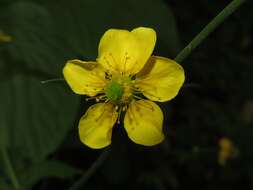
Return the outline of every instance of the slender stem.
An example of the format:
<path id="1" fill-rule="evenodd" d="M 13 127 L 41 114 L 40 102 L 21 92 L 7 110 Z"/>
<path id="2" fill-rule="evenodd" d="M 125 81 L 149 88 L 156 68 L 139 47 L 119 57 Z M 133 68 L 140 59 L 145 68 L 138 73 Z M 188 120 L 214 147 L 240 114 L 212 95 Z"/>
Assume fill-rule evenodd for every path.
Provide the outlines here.
<path id="1" fill-rule="evenodd" d="M 18 190 L 20 187 L 20 185 L 14 170 L 10 160 L 7 152 L 6 149 L 2 148 L 1 151 L 2 157 L 5 167 L 6 172 L 9 177 L 12 184 L 15 189 Z"/>
<path id="2" fill-rule="evenodd" d="M 201 44 L 201 43 L 205 38 L 209 36 L 209 34 L 213 32 L 221 23 L 237 9 L 238 9 L 240 5 L 246 1 L 247 0 L 234 0 L 226 6 L 209 24 L 205 26 L 203 30 L 184 48 L 180 53 L 176 56 L 175 61 L 179 62 L 179 63 L 183 61 L 197 46 Z"/>
<path id="3" fill-rule="evenodd" d="M 55 79 L 50 79 L 42 81 L 39 81 L 43 84 L 50 83 L 51 82 L 55 82 L 64 81 L 64 79 L 62 78 L 53 78 Z"/>
<path id="4" fill-rule="evenodd" d="M 77 190 L 89 180 L 92 175 L 96 172 L 99 167 L 101 167 L 104 162 L 107 158 L 110 152 L 110 150 L 108 147 L 107 150 L 106 148 L 102 154 L 101 152 L 101 155 L 99 157 L 91 166 L 83 175 L 76 183 L 73 183 L 75 184 L 68 189 L 70 190 Z"/>

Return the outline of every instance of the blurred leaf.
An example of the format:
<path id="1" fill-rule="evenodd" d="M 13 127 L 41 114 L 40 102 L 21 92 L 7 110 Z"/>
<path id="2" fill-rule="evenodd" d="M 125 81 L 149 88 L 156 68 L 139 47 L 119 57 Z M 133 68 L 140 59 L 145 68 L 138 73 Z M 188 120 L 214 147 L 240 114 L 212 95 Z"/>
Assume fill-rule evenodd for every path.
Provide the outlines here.
<path id="1" fill-rule="evenodd" d="M 12 188 L 9 184 L 8 185 L 4 179 L 0 177 L 0 189 L 3 190 L 12 190 Z"/>
<path id="2" fill-rule="evenodd" d="M 13 41 L 9 49 L 13 60 L 21 60 L 26 62 L 21 64 L 20 63 L 16 64 L 15 68 L 22 71 L 28 70 L 36 75 L 40 77 L 60 77 L 62 68 L 65 63 L 67 59 L 69 59 L 74 55 L 70 53 L 70 49 L 65 43 L 64 45 L 64 40 L 58 38 L 58 34 L 55 26 L 54 26 L 52 21 L 53 19 L 47 9 L 34 3 L 28 2 L 19 2 L 12 4 L 9 8 L 9 12 L 10 30 L 13 37 Z"/>
<path id="3" fill-rule="evenodd" d="M 20 179 L 22 183 L 23 181 L 23 186 L 28 190 L 28 189 L 32 189 L 33 186 L 37 183 L 44 178 L 54 177 L 61 178 L 70 178 L 74 176 L 82 173 L 82 171 L 76 168 L 74 168 L 62 162 L 58 161 L 54 161 L 50 160 L 52 161 L 45 161 L 32 166 L 32 167 L 21 174 Z"/>
<path id="4" fill-rule="evenodd" d="M 20 74 L 11 77 L 10 79 L 0 83 L 0 88 L 3 90 L 0 95 L 1 112 L 0 116 L 1 126 L 1 131 L 4 138 L 1 138 L 1 144 L 12 148 L 13 149 L 21 149 L 27 157 L 35 161 L 42 160 L 50 153 L 54 151 L 59 146 L 66 134 L 72 128 L 73 119 L 76 112 L 77 99 L 68 90 L 64 89 L 62 85 L 58 84 L 50 85 L 52 84 L 45 85 L 41 84 L 39 79 L 34 76 Z"/>
<path id="5" fill-rule="evenodd" d="M 1 89 L 0 100 L 1 107 L 0 120 L 1 134 L 0 145 L 15 151 L 18 149 L 22 151 L 28 160 L 37 161 L 43 160 L 49 154 L 53 152 L 62 142 L 68 131 L 72 129 L 79 102 L 78 98 L 74 96 L 67 86 L 63 83 L 41 84 L 40 81 L 52 78 L 61 77 L 61 70 L 67 58 L 67 53 L 62 52 L 61 46 L 56 44 L 51 38 L 54 33 L 50 24 L 49 16 L 47 11 L 38 5 L 30 3 L 19 2 L 14 4 L 9 8 L 12 33 L 14 40 L 9 47 L 11 57 L 3 62 L 3 73 L 1 73 L 1 80 L 0 85 Z"/>
<path id="6" fill-rule="evenodd" d="M 169 8 L 162 0 L 130 0 L 122 2 L 117 0 L 109 0 L 105 1 L 95 0 L 81 0 L 69 1 L 60 0 L 56 1 L 48 1 L 43 3 L 47 6 L 55 21 L 54 24 L 59 30 L 59 34 L 62 38 L 67 40 L 70 47 L 78 52 L 87 59 L 95 59 L 97 54 L 97 48 L 101 35 L 109 28 L 121 28 L 130 30 L 135 27 L 142 26 L 151 27 L 156 30 L 158 40 L 157 47 L 160 53 L 174 55 L 180 50 L 180 43 L 174 18 L 172 11 Z"/>

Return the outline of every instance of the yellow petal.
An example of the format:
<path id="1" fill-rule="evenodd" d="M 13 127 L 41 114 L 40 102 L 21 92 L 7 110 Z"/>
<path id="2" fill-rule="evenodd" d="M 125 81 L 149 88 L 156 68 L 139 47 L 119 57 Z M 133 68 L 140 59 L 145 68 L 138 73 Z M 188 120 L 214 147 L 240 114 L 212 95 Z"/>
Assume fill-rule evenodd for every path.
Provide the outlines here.
<path id="1" fill-rule="evenodd" d="M 155 45 L 156 39 L 156 34 L 154 30 L 150 28 L 140 27 L 136 28 L 130 32 L 126 30 L 111 29 L 107 30 L 100 40 L 99 49 L 99 53 L 97 61 L 107 70 L 113 73 L 122 73 L 126 75 L 133 75 L 140 71 L 151 55 L 153 51 Z"/>
<path id="2" fill-rule="evenodd" d="M 179 64 L 172 60 L 164 57 L 152 56 L 142 70 L 137 74 L 137 78 L 135 82 L 137 87 L 144 93 L 142 94 L 151 100 L 163 102 L 170 100 L 175 97 L 178 93 L 185 80 L 184 70 Z"/>
<path id="3" fill-rule="evenodd" d="M 90 107 L 86 112 L 84 116 L 80 119 L 79 126 L 79 132 L 80 140 L 86 145 L 91 148 L 97 149 L 105 147 L 109 145 L 110 145 L 111 141 L 112 129 L 117 119 L 118 115 L 115 108 L 113 104 L 109 103 L 99 103 Z"/>
<path id="4" fill-rule="evenodd" d="M 140 100 L 138 101 L 134 101 L 130 104 L 125 116 L 124 121 L 124 126 L 130 139 L 134 142 L 141 145 L 150 146 L 155 145 L 163 141 L 164 137 L 162 130 L 163 118 L 163 114 L 159 106 L 152 102 L 147 100 Z"/>
<path id="5" fill-rule="evenodd" d="M 71 88 L 76 94 L 80 94 L 85 95 L 94 96 L 102 91 L 106 84 L 105 75 L 104 71 L 103 71 L 101 66 L 94 62 L 86 62 L 78 60 L 71 60 L 66 63 L 66 64 L 63 69 L 63 74 L 65 79 Z"/>

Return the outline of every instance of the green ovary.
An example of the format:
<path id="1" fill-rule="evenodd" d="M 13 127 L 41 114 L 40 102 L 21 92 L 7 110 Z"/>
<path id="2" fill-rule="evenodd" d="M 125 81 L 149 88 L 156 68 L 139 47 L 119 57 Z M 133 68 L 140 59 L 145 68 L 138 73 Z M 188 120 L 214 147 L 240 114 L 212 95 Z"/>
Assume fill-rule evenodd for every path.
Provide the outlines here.
<path id="1" fill-rule="evenodd" d="M 114 81 L 113 81 L 109 84 L 108 85 L 105 90 L 105 93 L 108 99 L 112 101 L 118 101 L 122 98 L 124 91 L 123 86 L 120 84 Z"/>

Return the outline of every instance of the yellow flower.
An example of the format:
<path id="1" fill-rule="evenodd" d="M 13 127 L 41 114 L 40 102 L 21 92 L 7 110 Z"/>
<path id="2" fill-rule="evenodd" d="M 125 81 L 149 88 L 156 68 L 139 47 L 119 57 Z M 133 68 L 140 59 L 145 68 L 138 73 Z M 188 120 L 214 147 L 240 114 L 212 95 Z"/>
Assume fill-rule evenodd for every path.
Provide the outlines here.
<path id="1" fill-rule="evenodd" d="M 150 28 L 140 27 L 134 29 L 130 32 L 126 30 L 112 29 L 107 30 L 100 40 L 98 51 L 98 57 L 96 62 L 88 62 L 77 60 L 71 60 L 67 62 L 63 70 L 64 77 L 71 88 L 76 94 L 86 95 L 97 100 L 98 103 L 89 108 L 79 122 L 79 135 L 82 142 L 89 147 L 97 149 L 108 146 L 111 142 L 112 129 L 115 123 L 120 121 L 121 114 L 125 112 L 124 121 L 124 127 L 130 139 L 135 143 L 147 146 L 155 145 L 161 142 L 165 138 L 162 131 L 163 121 L 163 114 L 160 108 L 153 101 L 164 102 L 172 99 L 177 95 L 185 79 L 183 68 L 173 60 L 167 58 L 155 56 L 151 56 L 156 42 L 156 34 L 154 30 Z M 150 100 L 144 99 L 144 96 Z"/>
<path id="2" fill-rule="evenodd" d="M 224 166 L 229 159 L 235 157 L 236 153 L 236 149 L 232 141 L 229 139 L 225 137 L 222 137 L 219 141 L 218 143 L 219 145 L 218 159 L 218 163 L 222 166 Z"/>

